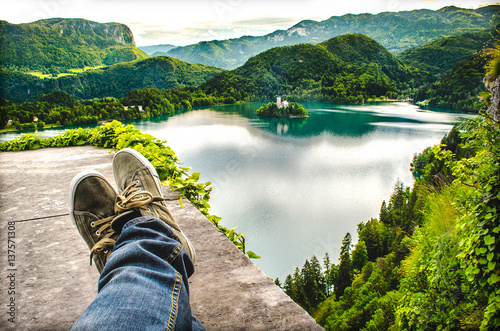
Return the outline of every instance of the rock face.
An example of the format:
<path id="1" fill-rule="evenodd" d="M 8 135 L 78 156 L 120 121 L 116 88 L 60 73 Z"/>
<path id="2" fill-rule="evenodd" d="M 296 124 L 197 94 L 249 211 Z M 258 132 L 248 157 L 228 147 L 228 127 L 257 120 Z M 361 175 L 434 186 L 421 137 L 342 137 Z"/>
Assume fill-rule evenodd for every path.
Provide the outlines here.
<path id="1" fill-rule="evenodd" d="M 58 27 L 61 35 L 74 35 L 79 34 L 83 38 L 88 38 L 90 39 L 99 36 L 105 39 L 110 39 L 115 41 L 120 44 L 135 46 L 135 42 L 131 31 L 128 26 L 118 23 L 99 23 L 82 19 L 50 19 L 46 20 L 42 20 L 37 22 L 49 27 L 54 26 Z"/>
<path id="2" fill-rule="evenodd" d="M 96 44 L 103 43 L 113 44 L 113 41 L 120 44 L 135 46 L 135 43 L 132 32 L 126 24 L 116 23 L 100 23 L 83 19 L 73 19 L 54 18 L 50 19 L 45 19 L 30 23 L 18 24 L 13 26 L 24 29 L 28 32 L 36 32 L 38 28 L 40 32 L 48 33 L 57 32 L 62 37 L 71 38 L 75 38 L 77 42 L 84 44 Z M 100 38 L 109 40 L 102 40 Z"/>
<path id="3" fill-rule="evenodd" d="M 110 65 L 118 62 L 134 60 L 148 56 L 136 48 L 132 32 L 126 25 L 118 23 L 100 23 L 82 19 L 72 19 L 52 18 L 29 23 L 13 24 L 0 20 L 0 54 L 2 54 L 2 66 L 11 70 L 32 71 L 48 71 L 52 69 L 52 73 L 64 72 L 68 69 L 98 66 L 102 64 Z M 112 62 L 115 57 L 117 62 Z"/>
<path id="4" fill-rule="evenodd" d="M 487 111 L 487 112 L 497 123 L 500 122 L 500 76 L 499 76 L 489 85 L 489 89 L 491 93 L 491 103 Z"/>

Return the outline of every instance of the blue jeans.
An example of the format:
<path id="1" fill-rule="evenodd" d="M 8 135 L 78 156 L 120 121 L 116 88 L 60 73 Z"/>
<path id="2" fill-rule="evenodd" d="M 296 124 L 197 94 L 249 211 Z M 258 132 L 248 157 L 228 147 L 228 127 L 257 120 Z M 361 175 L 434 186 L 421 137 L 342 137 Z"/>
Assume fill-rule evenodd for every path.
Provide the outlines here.
<path id="1" fill-rule="evenodd" d="M 170 227 L 160 220 L 152 217 L 138 217 L 126 223 L 115 244 L 113 252 L 110 256 L 100 276 L 98 284 L 98 293 L 95 299 L 85 311 L 74 325 L 71 330 L 204 330 L 203 326 L 194 316 L 191 310 L 189 300 L 188 277 L 194 273 L 194 266 L 188 254 L 179 242 Z"/>

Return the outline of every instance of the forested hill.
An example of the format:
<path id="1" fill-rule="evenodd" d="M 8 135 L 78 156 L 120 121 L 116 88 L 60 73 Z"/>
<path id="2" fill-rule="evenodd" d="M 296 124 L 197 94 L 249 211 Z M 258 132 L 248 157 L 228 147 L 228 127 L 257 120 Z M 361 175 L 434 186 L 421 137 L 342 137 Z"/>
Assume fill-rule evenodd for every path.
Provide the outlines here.
<path id="1" fill-rule="evenodd" d="M 425 84 L 409 94 L 412 99 L 417 102 L 424 102 L 427 106 L 464 111 L 477 112 L 484 104 L 485 100 L 480 95 L 486 91 L 483 79 L 485 75 L 488 56 L 484 56 L 485 50 L 494 47 L 494 38 L 498 38 L 498 24 L 496 29 L 486 29 L 482 31 L 444 38 L 431 43 L 422 47 L 406 51 L 398 57 L 407 64 L 418 68 L 424 79 Z"/>
<path id="2" fill-rule="evenodd" d="M 204 65 L 187 63 L 176 59 L 165 57 L 158 57 L 117 64 L 100 69 L 86 71 L 76 75 L 69 75 L 54 79 L 41 79 L 31 75 L 0 69 L 0 97 L 17 102 L 33 101 L 45 94 L 54 91 L 63 91 L 81 99 L 87 99 L 107 97 L 115 97 L 120 98 L 126 95 L 131 89 L 141 89 L 148 86 L 164 89 L 187 86 L 197 86 L 203 83 L 208 79 L 221 72 L 221 69 Z"/>
<path id="3" fill-rule="evenodd" d="M 424 102 L 427 106 L 462 111 L 476 112 L 483 107 L 485 102 L 483 94 L 487 90 L 483 81 L 487 69 L 486 66 L 488 57 L 476 55 L 458 63 L 449 71 L 445 74 L 436 82 L 427 84 L 415 90 L 412 96 L 414 101 L 419 102 Z"/>
<path id="4" fill-rule="evenodd" d="M 418 47 L 444 37 L 466 33 L 479 31 L 499 22 L 500 5 L 491 5 L 476 9 L 464 9 L 451 6 L 434 11 L 430 10 L 420 10 L 393 12 L 385 12 L 375 15 L 367 14 L 335 16 L 320 22 L 309 20 L 302 21 L 287 30 L 279 30 L 263 36 L 244 36 L 237 39 L 205 41 L 192 45 L 175 48 L 169 51 L 167 55 L 189 62 L 207 64 L 228 69 L 232 69 L 242 65 L 253 56 L 271 48 L 306 43 L 317 43 L 344 34 L 362 33 L 369 36 L 378 42 L 394 54 L 398 54 L 410 48 Z"/>
<path id="5" fill-rule="evenodd" d="M 420 47 L 407 50 L 397 57 L 407 64 L 429 73 L 429 80 L 434 80 L 452 68 L 459 62 L 467 59 L 475 55 L 486 47 L 493 47 L 489 45 L 492 37 L 497 35 L 496 30 L 489 28 L 480 31 L 442 38 Z"/>
<path id="6" fill-rule="evenodd" d="M 224 72 L 214 77 L 201 87 L 206 92 L 217 96 L 232 97 L 237 100 L 264 100 L 273 98 L 278 92 L 285 95 L 292 101 L 321 100 L 325 101 L 360 102 L 374 96 L 396 97 L 400 89 L 409 87 L 413 83 L 414 73 L 399 60 L 382 46 L 369 37 L 359 34 L 353 34 L 335 37 L 318 45 L 304 44 L 273 48 L 250 59 L 245 65 L 231 72 Z"/>
<path id="7" fill-rule="evenodd" d="M 134 39 L 131 31 L 126 25 L 117 23 L 99 23 L 82 19 L 69 19 L 56 18 L 21 24 L 11 24 L 5 21 L 0 21 L 0 50 L 2 67 L 11 70 L 51 72 L 63 72 L 69 69 L 91 66 L 108 65 L 148 57 L 147 54 L 135 47 Z"/>

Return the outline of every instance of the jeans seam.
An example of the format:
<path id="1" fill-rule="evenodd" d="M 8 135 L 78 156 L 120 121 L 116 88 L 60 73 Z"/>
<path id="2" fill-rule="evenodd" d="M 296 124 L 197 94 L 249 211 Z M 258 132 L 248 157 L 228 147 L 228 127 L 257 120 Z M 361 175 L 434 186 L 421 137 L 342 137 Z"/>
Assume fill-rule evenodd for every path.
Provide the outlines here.
<path id="1" fill-rule="evenodd" d="M 181 252 L 183 247 L 182 244 L 179 243 L 176 247 L 171 253 L 171 254 L 167 256 L 165 260 L 170 263 L 177 258 L 177 257 Z"/>
<path id="2" fill-rule="evenodd" d="M 175 323 L 177 314 L 178 304 L 177 306 L 178 301 L 178 297 L 180 292 L 180 288 L 182 284 L 182 279 L 179 274 L 175 271 L 175 279 L 174 284 L 172 290 L 172 305 L 168 319 L 167 328 L 167 330 L 174 330 Z"/>
<path id="3" fill-rule="evenodd" d="M 123 227 L 122 232 L 127 228 L 137 224 L 151 220 L 152 220 L 156 217 L 150 216 L 140 216 L 142 217 L 138 217 L 126 223 Z"/>

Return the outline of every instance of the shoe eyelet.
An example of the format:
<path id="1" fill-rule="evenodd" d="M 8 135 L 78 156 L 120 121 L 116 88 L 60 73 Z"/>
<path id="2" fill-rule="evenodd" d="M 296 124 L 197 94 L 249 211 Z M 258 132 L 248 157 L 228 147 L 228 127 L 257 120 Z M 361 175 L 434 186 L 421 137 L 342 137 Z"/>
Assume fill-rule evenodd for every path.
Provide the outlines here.
<path id="1" fill-rule="evenodd" d="M 141 184 L 140 180 L 136 180 L 136 184 Z"/>
<path id="2" fill-rule="evenodd" d="M 97 230 L 95 234 L 98 236 L 100 236 L 99 230 L 98 232 Z"/>
<path id="3" fill-rule="evenodd" d="M 146 209 L 148 210 L 146 211 L 151 212 L 151 209 L 149 208 Z"/>
<path id="4" fill-rule="evenodd" d="M 103 251 L 104 254 L 107 254 L 108 252 L 108 250 Z"/>
<path id="5" fill-rule="evenodd" d="M 142 195 L 139 197 L 144 198 L 144 195 L 140 194 Z"/>
<path id="6" fill-rule="evenodd" d="M 141 191 L 143 189 L 139 187 L 138 186 L 138 191 Z"/>
<path id="7" fill-rule="evenodd" d="M 95 227 L 95 222 L 91 222 L 91 224 L 90 224 L 92 228 Z"/>

